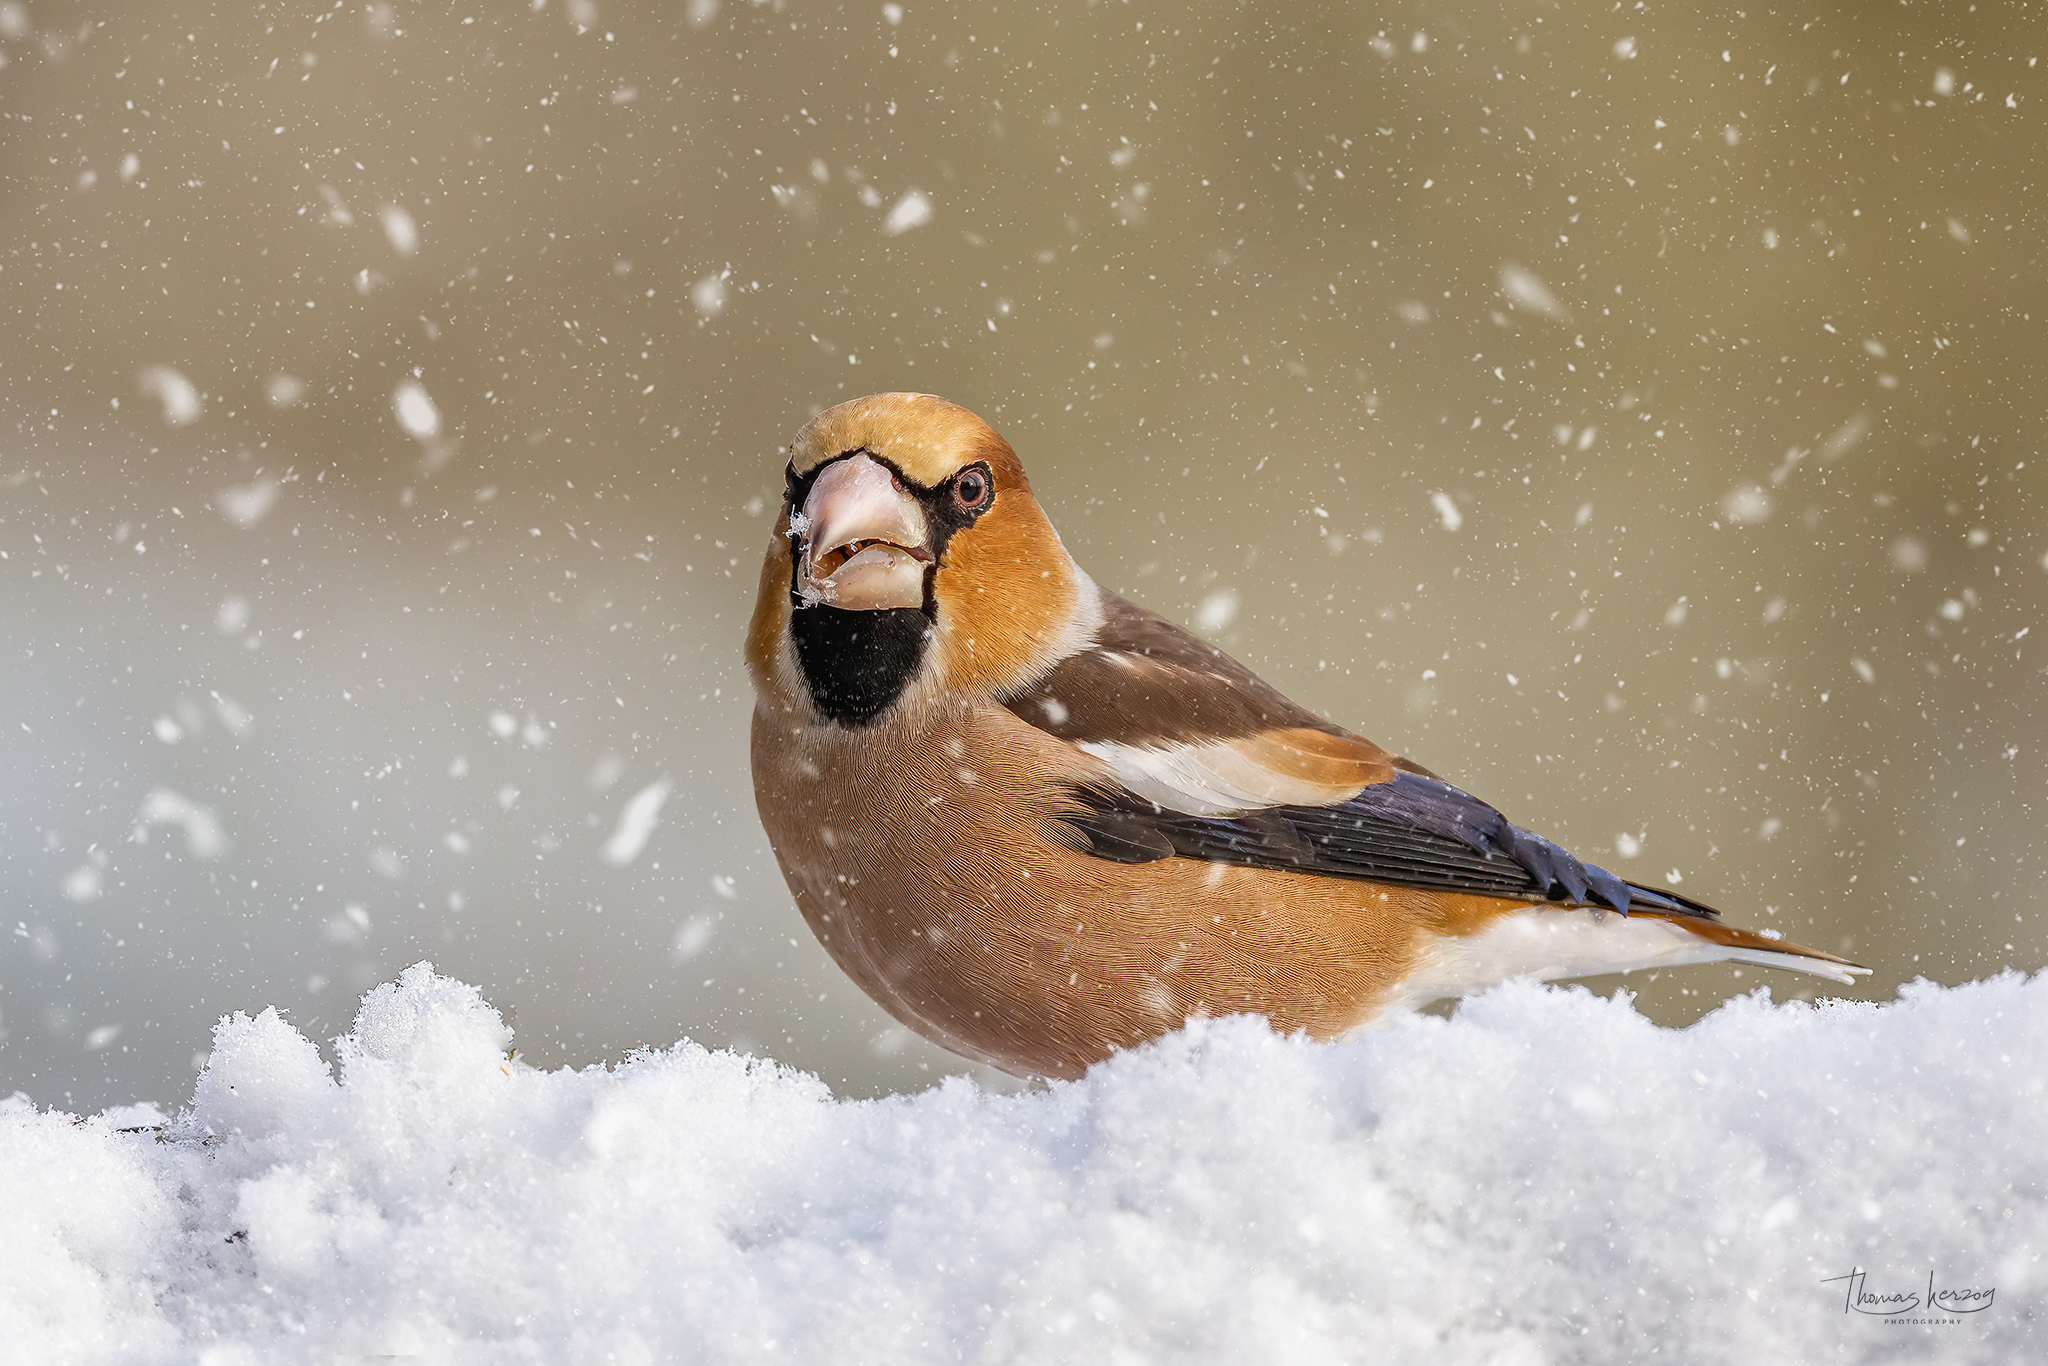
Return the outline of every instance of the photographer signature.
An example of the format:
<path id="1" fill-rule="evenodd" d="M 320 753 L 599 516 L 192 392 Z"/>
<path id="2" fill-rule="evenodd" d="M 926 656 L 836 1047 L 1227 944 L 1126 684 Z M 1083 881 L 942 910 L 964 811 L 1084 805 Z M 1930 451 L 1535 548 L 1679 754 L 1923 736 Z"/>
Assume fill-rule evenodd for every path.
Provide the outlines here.
<path id="1" fill-rule="evenodd" d="M 1844 1311 L 1883 1317 L 1894 1317 L 1925 1312 L 1952 1316 L 1979 1313 L 1991 1307 L 1996 1293 L 1995 1287 L 1937 1288 L 1935 1271 L 1930 1269 L 1924 1290 L 1872 1291 L 1866 1288 L 1867 1271 L 1859 1267 L 1844 1275 L 1823 1279 L 1823 1284 L 1845 1284 Z"/>

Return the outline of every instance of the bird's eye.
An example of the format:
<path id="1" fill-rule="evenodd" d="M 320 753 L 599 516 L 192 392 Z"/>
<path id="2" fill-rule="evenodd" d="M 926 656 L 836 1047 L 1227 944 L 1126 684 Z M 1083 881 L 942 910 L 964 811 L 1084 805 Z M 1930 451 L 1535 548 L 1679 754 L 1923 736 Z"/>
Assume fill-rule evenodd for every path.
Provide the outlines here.
<path id="1" fill-rule="evenodd" d="M 976 512 L 984 510 L 990 503 L 993 491 L 991 478 L 987 470 L 975 465 L 964 471 L 956 477 L 953 486 L 954 498 L 958 506 L 964 511 Z"/>

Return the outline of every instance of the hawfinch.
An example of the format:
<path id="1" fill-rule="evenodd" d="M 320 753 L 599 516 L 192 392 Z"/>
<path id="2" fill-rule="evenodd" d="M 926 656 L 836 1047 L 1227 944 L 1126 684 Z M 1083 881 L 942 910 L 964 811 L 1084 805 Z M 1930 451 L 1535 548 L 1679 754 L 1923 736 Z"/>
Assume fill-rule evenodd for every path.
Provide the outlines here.
<path id="1" fill-rule="evenodd" d="M 892 393 L 841 403 L 807 422 L 790 446 L 784 505 L 768 547 L 745 648 L 757 699 L 750 746 L 758 809 L 799 909 L 834 960 L 899 1021 L 944 1047 L 1015 1074 L 1074 1078 L 1103 1057 L 1203 1016 L 1255 1011 L 1279 1029 L 1337 1039 L 1394 1009 L 1467 994 L 1512 976 L 1555 977 L 1728 960 L 1799 970 L 1847 984 L 1859 968 L 1831 955 L 1723 924 L 1713 909 L 1587 865 L 1427 770 L 1301 708 L 1233 659 L 1155 613 L 1101 589 L 1068 555 L 1007 442 L 970 411 L 927 394 Z"/>

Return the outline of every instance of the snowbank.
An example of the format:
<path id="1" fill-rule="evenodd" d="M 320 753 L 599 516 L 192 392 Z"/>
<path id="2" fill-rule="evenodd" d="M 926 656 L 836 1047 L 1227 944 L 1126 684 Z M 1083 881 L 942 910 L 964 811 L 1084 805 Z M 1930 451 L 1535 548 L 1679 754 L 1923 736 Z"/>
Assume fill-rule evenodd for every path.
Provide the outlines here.
<path id="1" fill-rule="evenodd" d="M 1241 1019 L 1203 1025 L 1052 1089 L 996 1097 L 958 1080 L 916 1096 L 852 1103 L 774 1064 L 683 1044 L 602 1070 L 539 1072 L 507 1058 L 510 1032 L 476 990 L 419 966 L 366 996 L 335 1081 L 314 1047 L 273 1012 L 224 1020 L 189 1110 L 168 1123 L 142 1107 L 79 1120 L 15 1099 L 0 1105 L 0 1336 L 10 1360 L 279 1362 L 387 1352 L 463 1362 L 992 1362 L 1685 1361 L 2040 1360 L 2048 1181 L 2048 975 L 1908 990 L 1894 1005 L 1781 1006 L 1746 997 L 1682 1032 L 1653 1027 L 1622 1001 L 1517 982 L 1466 1004 L 1456 1019 L 1407 1018 L 1356 1044 L 1318 1047 Z M 1996 1290 L 1892 1320 L 1848 1309 L 1850 1272 L 1868 1296 Z"/>

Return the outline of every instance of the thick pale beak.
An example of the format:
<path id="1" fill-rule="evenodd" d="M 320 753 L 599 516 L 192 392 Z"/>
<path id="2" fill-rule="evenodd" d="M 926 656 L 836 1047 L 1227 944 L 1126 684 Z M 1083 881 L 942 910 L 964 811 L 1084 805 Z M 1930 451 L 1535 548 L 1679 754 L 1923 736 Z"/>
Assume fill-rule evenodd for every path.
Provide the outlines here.
<path id="1" fill-rule="evenodd" d="M 887 468 L 862 453 L 829 465 L 816 479 L 802 508 L 792 514 L 789 531 L 797 560 L 796 588 L 805 605 L 821 604 L 851 610 L 922 607 L 924 600 L 924 567 L 932 561 L 923 509 Z"/>

